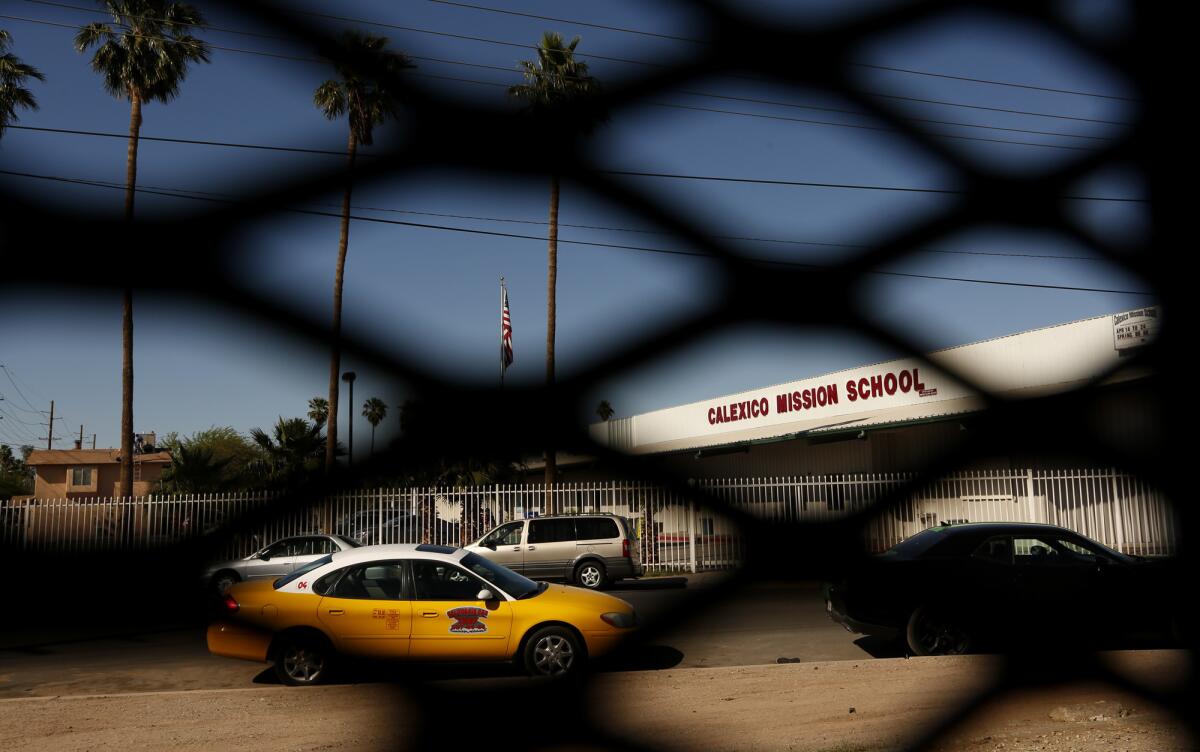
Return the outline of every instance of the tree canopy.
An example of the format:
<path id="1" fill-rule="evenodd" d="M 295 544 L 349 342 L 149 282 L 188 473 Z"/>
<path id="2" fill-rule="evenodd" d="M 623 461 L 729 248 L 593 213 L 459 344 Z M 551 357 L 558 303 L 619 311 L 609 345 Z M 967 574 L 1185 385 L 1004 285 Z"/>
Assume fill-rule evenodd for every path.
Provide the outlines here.
<path id="1" fill-rule="evenodd" d="M 106 90 L 118 99 L 168 102 L 177 96 L 190 64 L 209 61 L 210 48 L 207 43 L 190 33 L 193 28 L 202 27 L 206 22 L 200 11 L 188 4 L 161 0 L 101 0 L 100 5 L 111 16 L 111 23 L 95 22 L 82 27 L 76 35 L 74 43 L 78 53 L 96 47 L 91 63 L 93 70 L 101 75 Z"/>

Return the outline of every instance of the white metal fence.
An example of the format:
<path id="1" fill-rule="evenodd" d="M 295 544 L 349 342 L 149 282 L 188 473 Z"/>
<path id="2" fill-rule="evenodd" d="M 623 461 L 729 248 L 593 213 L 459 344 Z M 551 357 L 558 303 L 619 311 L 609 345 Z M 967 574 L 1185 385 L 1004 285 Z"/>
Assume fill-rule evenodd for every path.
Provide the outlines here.
<path id="1" fill-rule="evenodd" d="M 988 471 L 961 473 L 933 482 L 890 511 L 877 515 L 864 531 L 869 549 L 880 550 L 936 524 L 987 521 L 1024 521 L 1060 524 L 1124 552 L 1153 555 L 1175 553 L 1177 522 L 1168 503 L 1157 492 L 1131 476 L 1104 468 L 1066 471 Z M 275 515 L 271 522 L 235 535 L 225 553 L 230 557 L 247 555 L 278 538 L 301 533 L 328 532 L 357 538 L 366 543 L 431 542 L 458 546 L 477 539 L 490 528 L 505 521 L 545 514 L 545 492 L 541 483 L 457 488 L 384 488 L 342 493 L 310 509 Z M 0 538 L 6 546 L 61 552 L 98 548 L 139 549 L 211 533 L 272 498 L 262 494 L 215 494 L 183 497 L 33 499 L 0 506 Z M 641 482 L 558 483 L 553 492 L 555 513 L 616 513 L 635 521 L 643 561 L 651 571 L 693 571 L 734 566 L 741 558 L 744 544 L 735 527 L 718 512 L 701 507 L 692 500 Z M 760 518 L 790 522 L 829 520 L 868 508 L 882 495 L 913 479 L 911 475 L 897 473 L 698 480 L 697 486 Z"/>

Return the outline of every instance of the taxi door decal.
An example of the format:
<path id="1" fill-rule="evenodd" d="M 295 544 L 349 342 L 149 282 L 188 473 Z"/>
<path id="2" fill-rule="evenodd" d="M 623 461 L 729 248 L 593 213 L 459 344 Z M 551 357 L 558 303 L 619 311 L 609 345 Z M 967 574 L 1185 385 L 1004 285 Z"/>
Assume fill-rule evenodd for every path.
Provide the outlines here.
<path id="1" fill-rule="evenodd" d="M 449 629 L 449 633 L 464 633 L 469 634 L 484 633 L 489 631 L 485 620 L 490 612 L 484 608 L 464 606 L 451 609 L 446 612 L 448 617 L 454 620 Z"/>
<path id="2" fill-rule="evenodd" d="M 401 624 L 401 619 L 403 615 L 402 611 L 397 609 L 372 609 L 372 619 L 384 620 L 384 625 L 387 630 L 398 630 Z"/>

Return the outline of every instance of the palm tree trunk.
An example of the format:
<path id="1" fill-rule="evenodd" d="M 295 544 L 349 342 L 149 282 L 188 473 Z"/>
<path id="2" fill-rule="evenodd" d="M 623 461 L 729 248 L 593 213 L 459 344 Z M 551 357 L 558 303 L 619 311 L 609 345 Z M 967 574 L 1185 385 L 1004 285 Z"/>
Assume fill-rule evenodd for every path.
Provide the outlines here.
<path id="1" fill-rule="evenodd" d="M 372 430 L 371 437 L 371 446 L 370 453 L 372 457 L 374 453 L 374 441 L 376 425 L 377 424 L 373 423 L 371 425 Z"/>
<path id="2" fill-rule="evenodd" d="M 350 206 L 353 181 L 353 171 L 358 140 L 351 126 L 348 144 L 347 161 L 347 175 L 342 208 L 342 215 L 337 264 L 334 285 L 330 372 L 329 377 L 328 416 L 326 426 L 327 435 L 326 439 L 325 466 L 326 473 L 333 472 L 337 439 L 337 417 L 339 392 L 340 360 L 340 335 L 344 270 L 348 244 Z"/>
<path id="3" fill-rule="evenodd" d="M 548 287 L 546 379 L 547 395 L 547 441 L 545 453 L 545 515 L 554 514 L 553 488 L 556 478 L 556 452 L 554 444 L 553 409 L 555 374 L 556 295 L 558 218 L 560 191 L 560 182 L 558 174 L 554 174 L 551 178 L 548 243 Z"/>
<path id="4" fill-rule="evenodd" d="M 121 461 L 119 479 L 119 497 L 131 497 L 133 493 L 134 460 L 133 455 L 133 315 L 132 289 L 126 286 L 123 297 L 122 346 L 122 381 L 121 446 Z M 128 226 L 133 222 L 139 133 L 142 120 L 140 95 L 133 90 L 130 94 L 131 108 L 130 130 L 127 157 L 127 180 L 125 202 L 125 219 Z"/>

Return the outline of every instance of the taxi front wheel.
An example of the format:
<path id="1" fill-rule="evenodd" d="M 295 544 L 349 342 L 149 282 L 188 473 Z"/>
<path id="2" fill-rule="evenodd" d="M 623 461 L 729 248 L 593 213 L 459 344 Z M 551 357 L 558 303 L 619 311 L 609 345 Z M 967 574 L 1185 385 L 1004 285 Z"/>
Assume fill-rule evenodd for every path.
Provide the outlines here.
<path id="1" fill-rule="evenodd" d="M 328 646 L 315 639 L 301 636 L 283 638 L 276 652 L 274 667 L 275 673 L 282 683 L 292 686 L 308 686 L 322 683 L 328 675 L 331 661 L 331 652 Z"/>
<path id="2" fill-rule="evenodd" d="M 526 642 L 524 653 L 525 668 L 530 675 L 539 676 L 560 677 L 574 672 L 581 666 L 583 658 L 577 638 L 570 630 L 555 626 L 549 626 L 536 631 Z"/>

